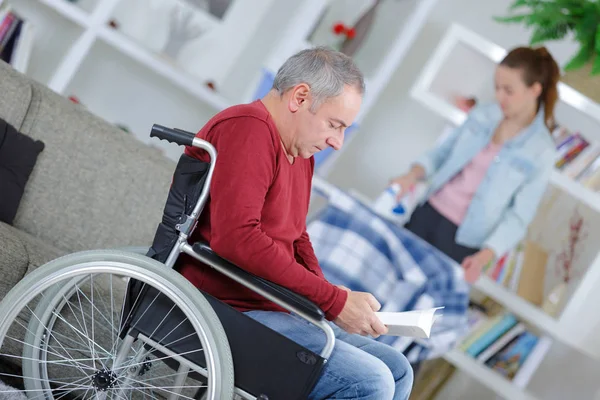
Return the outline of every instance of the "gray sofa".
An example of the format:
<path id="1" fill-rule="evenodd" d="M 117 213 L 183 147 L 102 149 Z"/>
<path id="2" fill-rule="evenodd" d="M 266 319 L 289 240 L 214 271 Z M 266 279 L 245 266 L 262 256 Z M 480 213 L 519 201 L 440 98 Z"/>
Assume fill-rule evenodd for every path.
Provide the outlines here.
<path id="1" fill-rule="evenodd" d="M 0 222 L 0 299 L 27 273 L 48 261 L 61 255 L 82 250 L 144 245 L 150 246 L 157 225 L 161 217 L 175 163 L 129 134 L 95 116 L 87 110 L 17 72 L 6 64 L 0 62 L 0 117 L 28 136 L 43 141 L 45 146 L 28 181 L 16 218 L 12 226 Z"/>

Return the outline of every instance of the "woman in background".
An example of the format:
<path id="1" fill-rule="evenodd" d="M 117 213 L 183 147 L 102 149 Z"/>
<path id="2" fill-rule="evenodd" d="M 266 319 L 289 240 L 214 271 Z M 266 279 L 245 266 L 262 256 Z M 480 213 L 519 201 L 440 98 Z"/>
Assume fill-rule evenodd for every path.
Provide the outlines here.
<path id="1" fill-rule="evenodd" d="M 400 198 L 420 180 L 427 180 L 430 184 L 423 201 L 414 211 L 406 228 L 435 246 L 462 265 L 467 280 L 472 283 L 478 278 L 484 266 L 505 254 L 523 239 L 545 191 L 554 165 L 556 152 L 549 128 L 554 120 L 554 108 L 558 98 L 557 85 L 559 78 L 559 69 L 555 61 L 545 48 L 518 47 L 510 51 L 497 67 L 495 73 L 495 103 L 475 106 L 469 113 L 466 121 L 451 133 L 447 139 L 418 159 L 407 173 L 393 180 L 401 186 Z"/>

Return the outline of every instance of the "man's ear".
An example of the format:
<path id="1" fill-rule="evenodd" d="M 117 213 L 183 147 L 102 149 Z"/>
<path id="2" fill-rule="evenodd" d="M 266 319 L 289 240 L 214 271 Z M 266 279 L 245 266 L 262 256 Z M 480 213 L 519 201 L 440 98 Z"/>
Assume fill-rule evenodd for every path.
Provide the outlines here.
<path id="1" fill-rule="evenodd" d="M 289 108 L 291 112 L 296 112 L 302 107 L 307 107 L 308 103 L 308 100 L 310 96 L 310 87 L 306 84 L 302 83 L 302 84 L 297 85 L 292 89 L 290 98 L 289 99 Z"/>

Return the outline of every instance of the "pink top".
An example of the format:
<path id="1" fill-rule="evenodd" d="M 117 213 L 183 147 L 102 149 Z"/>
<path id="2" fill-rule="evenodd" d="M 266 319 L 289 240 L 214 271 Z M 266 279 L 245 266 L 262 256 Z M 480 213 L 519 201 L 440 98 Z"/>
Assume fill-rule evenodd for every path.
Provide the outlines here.
<path id="1" fill-rule="evenodd" d="M 450 180 L 438 191 L 431 196 L 428 201 L 438 212 L 456 225 L 460 225 L 465 216 L 470 203 L 480 183 L 484 177 L 489 166 L 503 145 L 496 144 L 491 142 L 479 153 L 457 174 Z"/>

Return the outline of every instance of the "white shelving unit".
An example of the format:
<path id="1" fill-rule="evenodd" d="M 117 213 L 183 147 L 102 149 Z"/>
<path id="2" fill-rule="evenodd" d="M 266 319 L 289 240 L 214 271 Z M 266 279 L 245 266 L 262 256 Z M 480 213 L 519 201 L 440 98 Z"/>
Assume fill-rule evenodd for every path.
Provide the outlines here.
<path id="1" fill-rule="evenodd" d="M 454 350 L 445 355 L 445 360 L 475 379 L 500 397 L 509 400 L 546 400 L 585 399 L 596 400 L 600 399 L 599 383 L 597 379 L 597 373 L 600 367 L 600 363 L 596 360 L 588 357 L 559 342 L 553 342 L 549 347 L 542 363 L 533 373 L 527 384 L 526 391 L 508 381 L 498 373 L 477 362 L 461 351 Z"/>
<path id="2" fill-rule="evenodd" d="M 575 345 L 561 327 L 559 321 L 545 313 L 538 307 L 523 299 L 486 276 L 482 276 L 475 284 L 476 289 L 490 297 L 520 318 L 541 331 L 562 341 L 568 343 Z"/>
<path id="3" fill-rule="evenodd" d="M 165 41 L 168 20 L 158 27 L 145 19 L 149 15 L 161 21 L 172 16 L 159 14 L 169 7 L 185 4 L 182 0 L 107 0 L 81 0 L 74 2 L 63 0 L 4 0 L 3 4 L 9 4 L 38 27 L 29 75 L 61 95 L 78 97 L 90 111 L 111 122 L 126 124 L 141 141 L 148 142 L 149 127 L 154 123 L 168 123 L 194 131 L 200 128 L 213 114 L 237 102 L 219 93 L 219 89 L 228 84 L 228 76 L 237 68 L 243 69 L 242 50 L 251 45 L 254 32 L 263 21 L 266 12 L 276 0 L 255 0 L 251 2 L 232 0 L 222 18 L 194 8 L 194 23 L 203 29 L 202 36 L 186 42 L 176 62 L 163 54 L 148 41 L 124 33 L 141 27 L 140 20 L 152 28 L 152 38 L 161 30 Z M 151 100 L 150 109 L 158 107 L 167 115 L 181 115 L 180 108 L 189 112 L 179 120 L 155 120 L 156 114 L 129 111 L 127 106 L 116 109 L 100 103 L 112 101 L 107 94 L 110 89 L 134 102 L 140 102 L 134 91 L 140 88 L 139 80 L 152 87 L 148 91 L 156 94 Z M 88 61 L 97 60 L 99 51 L 111 57 L 105 46 L 124 56 L 120 59 L 140 72 L 134 79 L 127 72 L 116 68 L 109 77 L 102 70 L 112 67 L 109 59 L 93 63 Z M 166 151 L 166 155 L 176 159 L 182 150 L 165 143 L 153 141 L 152 144 Z M 82 82 L 81 75 L 93 80 L 96 75 L 105 80 L 95 86 Z M 101 98 L 97 97 L 97 86 L 105 85 Z M 116 27 L 111 27 L 109 22 L 116 19 L 118 23 Z M 217 87 L 215 91 L 208 87 L 209 81 Z M 96 92 L 83 91 L 91 86 Z M 155 92 L 159 87 L 163 94 Z M 207 53 L 206 60 L 201 59 Z"/>
<path id="4" fill-rule="evenodd" d="M 457 349 L 451 351 L 444 355 L 444 359 L 460 370 L 479 382 L 500 397 L 509 400 L 561 400 L 576 394 L 580 398 L 600 400 L 600 384 L 597 380 L 597 373 L 600 369 L 600 361 L 574 348 L 562 332 L 560 322 L 552 318 L 530 303 L 497 284 L 487 277 L 481 277 L 475 285 L 476 289 L 484 293 L 511 311 L 535 330 L 543 333 L 543 342 L 550 343 L 542 363 L 527 380 L 524 388 L 509 381 L 499 374 Z M 331 193 L 334 189 L 331 183 L 316 175 L 313 179 L 313 188 L 323 194 Z M 373 200 L 352 189 L 351 194 L 366 205 L 373 206 Z M 443 400 L 444 396 L 435 399 Z M 565 371 L 566 364 L 569 370 Z"/>
<path id="5" fill-rule="evenodd" d="M 195 120 L 187 129 L 196 130 L 215 113 L 233 104 L 250 100 L 256 86 L 250 77 L 259 78 L 261 67 L 275 72 L 284 60 L 300 49 L 320 43 L 307 43 L 307 37 L 325 12 L 330 20 L 339 12 L 351 14 L 356 7 L 367 8 L 371 3 L 360 0 L 304 0 L 284 7 L 276 0 L 233 0 L 223 18 L 195 9 L 194 18 L 207 32 L 183 49 L 177 63 L 160 53 L 160 32 L 170 15 L 164 15 L 164 4 L 182 4 L 182 0 L 81 0 L 73 3 L 66 0 L 4 0 L 24 10 L 25 17 L 45 20 L 36 39 L 40 44 L 34 50 L 33 68 L 30 75 L 60 94 L 79 98 L 90 110 L 105 119 L 131 127 L 148 126 L 155 122 L 153 115 L 130 112 L 126 107 L 108 112 L 108 107 L 91 107 L 100 101 L 99 93 L 82 91 L 93 86 L 81 82 L 80 76 L 107 76 L 99 68 L 109 68 L 104 61 L 98 65 L 87 61 L 95 59 L 102 43 L 144 68 L 138 79 L 145 79 L 150 86 L 160 81 L 157 87 L 165 88 L 163 82 L 170 83 L 165 98 L 180 97 L 174 101 L 161 103 L 162 107 L 177 114 L 177 105 L 192 98 Z M 356 56 L 358 65 L 366 70 L 367 91 L 357 124 L 363 119 L 376 100 L 416 37 L 437 0 L 407 0 L 402 2 L 390 2 L 383 5 L 398 14 L 380 13 L 378 21 Z M 127 87 L 132 91 L 140 86 L 125 79 L 128 75 L 115 70 L 102 93 L 102 101 L 108 101 L 107 91 L 112 86 L 118 95 L 133 99 L 135 93 L 126 93 Z M 153 143 L 174 158 L 180 154 L 166 143 Z M 319 171 L 324 174 L 338 154 L 327 154 L 327 163 Z M 256 31 L 270 29 L 268 40 L 255 39 Z M 133 132 L 142 141 L 147 141 L 147 129 Z M 211 81 L 218 89 L 214 92 L 206 84 Z M 117 28 L 109 27 L 109 21 L 116 19 Z M 202 54 L 210 55 L 203 60 Z"/>
<path id="6" fill-rule="evenodd" d="M 506 54 L 507 50 L 456 23 L 448 31 L 431 56 L 411 90 L 411 96 L 433 112 L 455 126 L 461 125 L 467 114 L 453 105 L 452 99 L 457 95 L 475 96 L 480 101 L 493 100 L 493 74 L 496 66 Z M 474 285 L 477 290 L 493 299 L 543 335 L 550 337 L 554 342 L 542 365 L 553 362 L 551 354 L 577 354 L 582 363 L 591 363 L 600 368 L 597 362 L 591 361 L 599 356 L 599 349 L 591 346 L 591 339 L 600 323 L 600 316 L 595 309 L 600 297 L 597 290 L 600 284 L 600 251 L 590 264 L 560 315 L 553 318 L 539 308 L 487 277 L 483 277 Z M 556 109 L 556 119 L 573 131 L 581 130 L 590 140 L 600 140 L 600 106 L 563 83 L 559 83 L 559 102 Z M 456 349 L 444 358 L 476 379 L 500 396 L 507 399 L 550 398 L 542 396 L 543 386 L 540 382 L 524 389 L 518 387 Z M 600 213 L 600 194 L 586 188 L 556 170 L 551 177 L 551 184 L 595 212 Z M 591 383 L 598 390 L 600 383 Z M 561 347 L 561 352 L 553 351 L 556 347 Z M 553 382 L 546 382 L 548 387 L 552 387 Z"/>
<path id="7" fill-rule="evenodd" d="M 231 105 L 228 100 L 212 91 L 192 76 L 184 71 L 182 71 L 167 58 L 162 58 L 158 55 L 138 45 L 131 39 L 117 31 L 106 27 L 102 27 L 99 32 L 98 37 L 103 41 L 127 56 L 145 66 L 152 71 L 170 81 L 175 85 L 208 105 L 217 112 Z"/>
<path id="8" fill-rule="evenodd" d="M 91 26 L 89 15 L 82 9 L 78 7 L 71 3 L 65 1 L 47 0 L 38 0 L 41 4 L 54 10 L 68 19 L 74 22 L 80 26 L 84 28 Z"/>
<path id="9" fill-rule="evenodd" d="M 376 15 L 376 21 L 360 48 L 353 56 L 358 66 L 365 73 L 366 92 L 360 112 L 355 123 L 357 129 L 346 136 L 345 148 L 360 129 L 360 125 L 377 100 L 423 27 L 430 13 L 438 0 L 409 0 L 401 2 L 385 2 Z M 373 1 L 355 0 L 303 0 L 295 10 L 288 29 L 280 33 L 279 41 L 270 53 L 264 66 L 263 74 L 274 74 L 286 59 L 298 51 L 318 45 L 331 45 L 330 37 L 331 25 L 346 13 L 359 13 L 369 8 Z M 328 153 L 326 159 L 318 168 L 318 174 L 325 177 L 341 152 Z M 255 88 L 263 77 L 257 75 L 252 93 L 247 94 L 248 101 L 253 95 Z M 352 25 L 355 16 L 346 20 L 347 24 Z M 309 35 L 314 31 L 314 43 L 309 40 Z"/>
<path id="10" fill-rule="evenodd" d="M 463 352 L 454 350 L 444 356 L 445 359 L 459 369 L 467 372 L 470 376 L 475 377 L 487 387 L 494 392 L 503 395 L 506 399 L 515 400 L 534 400 L 535 397 L 523 392 L 521 389 L 511 385 L 507 385 L 507 381 L 502 377 L 482 364 L 477 363 L 470 357 Z"/>

